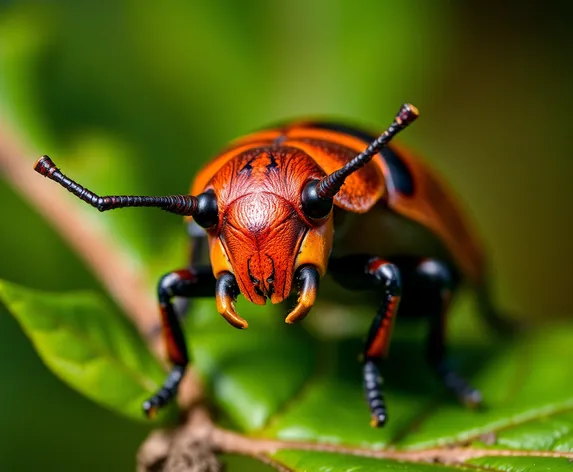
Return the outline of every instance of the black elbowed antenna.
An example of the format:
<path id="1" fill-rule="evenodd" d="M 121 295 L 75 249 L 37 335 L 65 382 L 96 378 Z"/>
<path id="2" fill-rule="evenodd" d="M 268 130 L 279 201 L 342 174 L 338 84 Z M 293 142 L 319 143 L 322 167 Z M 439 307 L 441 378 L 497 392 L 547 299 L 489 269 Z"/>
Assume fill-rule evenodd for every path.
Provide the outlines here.
<path id="1" fill-rule="evenodd" d="M 387 130 L 375 140 L 368 145 L 367 149 L 354 158 L 343 167 L 323 178 L 316 184 L 316 196 L 321 199 L 332 199 L 339 191 L 347 177 L 365 165 L 385 146 L 389 143 L 394 136 L 418 118 L 419 114 L 418 109 L 414 106 L 410 104 L 404 104 L 397 114 L 394 120 Z"/>
<path id="2" fill-rule="evenodd" d="M 34 170 L 51 180 L 55 181 L 77 197 L 101 211 L 127 207 L 156 207 L 175 214 L 194 217 L 198 224 L 206 228 L 213 226 L 217 223 L 217 203 L 215 195 L 208 191 L 197 196 L 185 195 L 157 196 L 99 196 L 77 183 L 62 173 L 48 156 L 43 156 L 34 164 Z"/>

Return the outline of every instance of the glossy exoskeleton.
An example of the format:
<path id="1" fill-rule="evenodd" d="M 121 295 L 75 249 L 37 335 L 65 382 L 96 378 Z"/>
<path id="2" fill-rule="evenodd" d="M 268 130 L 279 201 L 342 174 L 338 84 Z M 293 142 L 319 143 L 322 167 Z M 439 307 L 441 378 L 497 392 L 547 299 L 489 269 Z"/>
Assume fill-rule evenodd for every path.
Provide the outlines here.
<path id="1" fill-rule="evenodd" d="M 445 320 L 455 288 L 464 279 L 478 292 L 482 311 L 491 325 L 503 325 L 488 299 L 483 252 L 462 212 L 437 176 L 405 147 L 389 143 L 395 135 L 418 117 L 418 111 L 412 104 L 403 106 L 388 129 L 377 138 L 362 130 L 331 123 L 302 121 L 254 133 L 233 142 L 198 173 L 189 194 L 159 197 L 139 196 L 98 196 L 62 174 L 48 156 L 41 157 L 34 169 L 101 211 L 127 207 L 156 207 L 186 217 L 190 224 L 204 229 L 192 238 L 208 237 L 210 266 L 193 265 L 164 275 L 158 285 L 159 308 L 168 355 L 173 366 L 162 388 L 142 406 L 148 416 L 174 398 L 189 361 L 187 347 L 173 303 L 174 297 L 215 297 L 218 312 L 234 327 L 245 329 L 248 323 L 234 309 L 238 294 L 257 304 L 282 302 L 296 289 L 299 301 L 285 319 L 290 324 L 305 318 L 315 302 L 320 279 L 328 271 L 340 285 L 351 290 L 370 290 L 378 295 L 378 303 L 363 350 L 363 381 L 374 427 L 383 425 L 387 418 L 378 363 L 388 352 L 393 322 L 399 309 L 406 314 L 421 313 L 430 318 L 426 359 L 448 388 L 465 404 L 478 405 L 482 396 L 446 364 Z"/>

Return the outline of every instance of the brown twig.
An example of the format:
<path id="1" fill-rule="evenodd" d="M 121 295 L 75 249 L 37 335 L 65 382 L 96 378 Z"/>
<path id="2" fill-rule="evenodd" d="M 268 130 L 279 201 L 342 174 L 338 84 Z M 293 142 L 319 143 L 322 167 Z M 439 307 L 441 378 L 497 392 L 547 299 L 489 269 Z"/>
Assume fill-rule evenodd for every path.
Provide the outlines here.
<path id="1" fill-rule="evenodd" d="M 201 406 L 191 411 L 185 424 L 176 430 L 169 432 L 157 432 L 150 436 L 140 449 L 139 458 L 140 472 L 147 472 L 153 470 L 164 472 L 173 472 L 169 467 L 153 469 L 150 462 L 144 462 L 148 458 L 154 456 L 154 464 L 166 464 L 166 458 L 176 462 L 178 454 L 188 454 L 184 444 L 190 444 L 202 450 L 207 447 L 216 452 L 236 453 L 257 458 L 270 456 L 280 450 L 285 449 L 325 452 L 399 461 L 439 463 L 451 465 L 460 465 L 469 460 L 489 456 L 553 457 L 573 460 L 573 452 L 534 451 L 473 448 L 469 446 L 454 446 L 414 450 L 374 449 L 337 445 L 258 438 L 251 438 L 214 426 L 207 413 Z M 277 463 L 276 467 L 280 470 L 281 463 Z M 269 460 L 271 465 L 276 461 Z"/>

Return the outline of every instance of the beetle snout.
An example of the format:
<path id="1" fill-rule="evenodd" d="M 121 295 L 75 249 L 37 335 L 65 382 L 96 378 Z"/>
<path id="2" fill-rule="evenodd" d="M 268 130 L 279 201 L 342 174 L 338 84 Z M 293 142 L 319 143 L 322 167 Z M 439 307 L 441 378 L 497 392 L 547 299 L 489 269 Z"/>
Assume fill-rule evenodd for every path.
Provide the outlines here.
<path id="1" fill-rule="evenodd" d="M 278 303 L 276 298 L 283 299 L 276 294 L 275 279 L 275 271 L 274 262 L 271 256 L 265 254 L 262 256 L 252 257 L 247 260 L 247 266 L 249 278 L 253 288 L 254 293 L 262 299 L 257 301 L 253 300 L 256 303 L 265 303 L 266 299 L 270 299 L 272 303 Z"/>
<path id="2" fill-rule="evenodd" d="M 262 297 L 270 299 L 274 293 L 274 287 L 272 283 L 263 283 L 259 280 L 254 278 L 250 280 L 253 284 L 254 290 L 256 294 Z"/>

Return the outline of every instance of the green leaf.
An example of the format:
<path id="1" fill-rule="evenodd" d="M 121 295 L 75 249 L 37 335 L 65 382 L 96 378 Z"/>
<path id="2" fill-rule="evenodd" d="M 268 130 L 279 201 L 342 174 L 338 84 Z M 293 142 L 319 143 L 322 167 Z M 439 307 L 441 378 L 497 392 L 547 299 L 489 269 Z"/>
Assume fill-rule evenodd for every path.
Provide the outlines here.
<path id="1" fill-rule="evenodd" d="M 543 416 L 539 419 L 530 421 L 499 432 L 496 436 L 496 445 L 500 447 L 515 449 L 515 448 L 532 450 L 545 451 L 568 452 L 573 451 L 573 411 L 564 411 L 557 414 Z"/>
<path id="2" fill-rule="evenodd" d="M 512 472 L 546 471 L 555 472 L 567 472 L 572 470 L 573 464 L 571 459 L 564 458 L 542 457 L 521 457 L 517 456 L 503 457 L 498 457 L 490 456 L 471 460 L 467 463 L 473 465 L 472 469 L 487 471 Z"/>
<path id="3" fill-rule="evenodd" d="M 276 472 L 275 468 L 259 461 L 259 460 L 246 456 L 231 454 L 223 454 L 218 456 L 219 460 L 223 463 L 225 472 L 242 472 L 246 471 L 253 472 Z"/>
<path id="4" fill-rule="evenodd" d="M 390 356 L 383 369 L 389 421 L 385 427 L 377 430 L 369 426 L 369 414 L 362 389 L 361 370 L 358 358 L 362 344 L 361 336 L 352 335 L 332 340 L 321 339 L 283 323 L 284 315 L 271 308 L 253 310 L 246 306 L 240 312 L 251 322 L 248 331 L 238 331 L 227 327 L 225 321 L 205 315 L 209 301 L 190 312 L 199 318 L 189 323 L 197 366 L 206 378 L 223 423 L 256 437 L 358 448 L 364 450 L 399 449 L 421 449 L 474 442 L 472 447 L 496 449 L 573 452 L 573 400 L 572 379 L 568 359 L 573 358 L 573 322 L 556 325 L 540 325 L 512 340 L 503 340 L 491 335 L 480 323 L 472 311 L 463 306 L 454 311 L 449 335 L 451 352 L 458 368 L 484 394 L 485 406 L 477 411 L 466 409 L 453 398 L 433 376 L 423 357 L 424 324 L 398 323 Z M 297 471 L 330 464 L 320 453 L 295 451 L 278 455 Z M 365 323 L 339 319 L 335 322 L 342 326 L 367 327 L 369 318 L 360 308 L 349 312 L 349 316 L 362 318 Z M 367 467 L 371 460 L 354 458 L 337 461 L 335 470 L 346 470 L 344 464 Z M 311 317 L 329 316 L 327 310 L 316 310 Z M 417 465 L 403 470 L 425 470 Z M 393 467 L 382 460 L 379 467 Z"/>
<path id="5" fill-rule="evenodd" d="M 387 459 L 380 459 L 315 451 L 287 450 L 281 450 L 271 456 L 276 462 L 294 471 L 301 472 L 319 471 L 338 472 L 392 471 L 413 472 L 451 472 L 463 470 L 483 471 L 518 472 L 540 471 L 563 472 L 572 470 L 571 460 L 565 458 L 541 457 L 523 457 L 518 456 L 502 457 L 488 456 L 466 461 L 471 467 L 464 467 L 435 464 L 417 463 Z"/>
<path id="6" fill-rule="evenodd" d="M 451 336 L 451 352 L 458 361 L 458 370 L 466 375 L 483 394 L 486 407 L 477 411 L 465 409 L 443 389 L 423 360 L 420 336 L 411 334 L 411 325 L 398 326 L 390 357 L 383 368 L 389 421 L 384 428 L 374 429 L 369 426 L 369 414 L 363 396 L 360 365 L 357 357 L 361 349 L 360 337 L 323 342 L 283 323 L 271 323 L 263 317 L 280 317 L 270 310 L 252 320 L 249 330 L 241 332 L 228 328 L 222 319 L 196 328 L 194 337 L 190 342 L 196 353 L 198 367 L 209 378 L 215 398 L 230 417 L 258 418 L 253 422 L 238 421 L 236 425 L 242 430 L 253 431 L 263 423 L 256 434 L 279 439 L 313 441 L 378 448 L 389 446 L 408 448 L 432 447 L 471 439 L 490 432 L 504 429 L 500 439 L 506 445 L 525 447 L 530 440 L 518 426 L 526 423 L 537 429 L 559 428 L 562 442 L 552 447 L 568 448 L 573 405 L 570 370 L 566 359 L 573 357 L 573 324 L 541 327 L 512 341 L 499 341 L 471 322 L 471 313 L 457 312 L 455 318 L 464 322 Z M 253 404 L 240 404 L 241 414 L 227 399 L 225 385 L 232 385 L 234 398 L 258 398 Z M 284 391 L 292 392 L 282 404 L 276 400 L 285 396 Z M 264 402 L 267 413 L 262 417 L 259 410 Z M 532 420 L 542 421 L 536 427 Z M 326 315 L 319 312 L 311 316 Z"/>
<path id="7" fill-rule="evenodd" d="M 141 404 L 152 394 L 156 392 L 164 378 L 165 372 L 150 352 L 134 328 L 125 318 L 118 315 L 97 295 L 90 293 L 75 293 L 71 294 L 43 293 L 3 281 L 0 284 L 0 298 L 7 306 L 32 342 L 42 360 L 56 375 L 73 388 L 102 405 L 136 420 L 144 420 Z"/>
<path id="8" fill-rule="evenodd" d="M 301 472 L 319 471 L 340 472 L 394 471 L 411 472 L 450 472 L 459 471 L 459 468 L 433 464 L 413 463 L 404 462 L 386 459 L 379 459 L 325 452 L 313 451 L 289 450 L 282 450 L 272 455 L 272 458 L 279 463 L 288 467 L 294 471 Z"/>
<path id="9" fill-rule="evenodd" d="M 256 431 L 264 427 L 269 418 L 297 395 L 317 368 L 316 346 L 311 337 L 299 326 L 287 326 L 273 307 L 258 307 L 244 303 L 237 304 L 241 313 L 250 323 L 248 330 L 236 330 L 218 315 L 213 313 L 213 300 L 194 304 L 187 331 L 194 364 L 202 374 L 218 403 L 230 420 L 244 431 Z"/>

